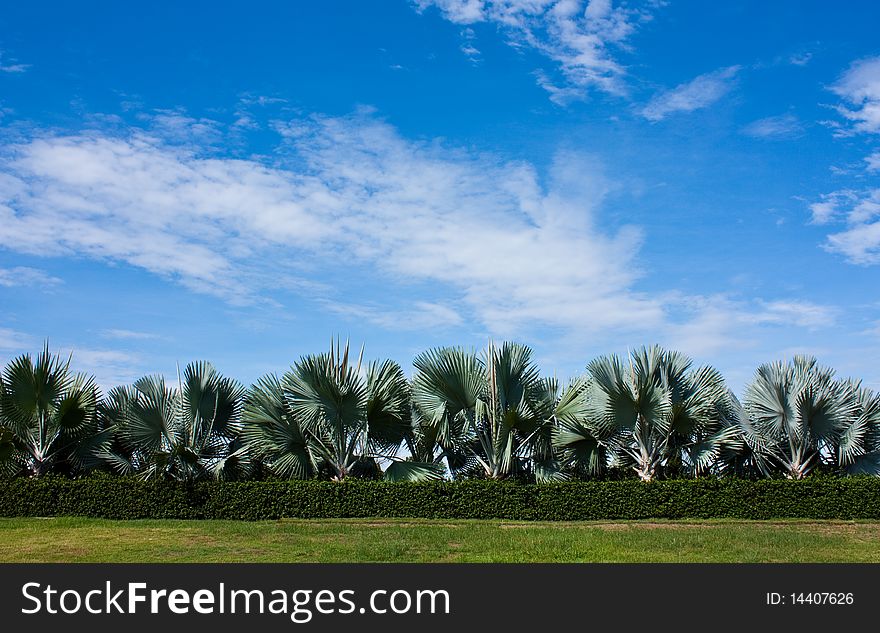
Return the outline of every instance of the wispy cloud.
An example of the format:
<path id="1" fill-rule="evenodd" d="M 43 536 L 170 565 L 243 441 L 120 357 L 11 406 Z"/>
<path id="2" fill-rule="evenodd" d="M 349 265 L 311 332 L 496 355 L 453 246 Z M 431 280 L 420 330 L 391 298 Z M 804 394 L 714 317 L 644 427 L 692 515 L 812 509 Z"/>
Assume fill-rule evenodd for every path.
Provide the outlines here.
<path id="1" fill-rule="evenodd" d="M 684 318 L 677 322 L 671 322 L 660 330 L 663 342 L 673 348 L 683 350 L 695 356 L 705 356 L 724 351 L 731 351 L 755 348 L 762 344 L 761 330 L 768 328 L 779 330 L 787 328 L 802 328 L 813 330 L 831 327 L 835 322 L 839 312 L 836 308 L 800 299 L 783 299 L 768 301 L 757 299 L 749 300 L 718 294 L 709 296 L 679 296 L 676 301 Z"/>
<path id="2" fill-rule="evenodd" d="M 61 279 L 47 274 L 46 272 L 38 269 L 27 267 L 15 267 L 4 269 L 0 267 L 0 286 L 5 287 L 26 286 L 24 287 L 39 286 L 54 286 L 63 283 Z"/>
<path id="3" fill-rule="evenodd" d="M 813 222 L 819 224 L 832 224 L 845 225 L 844 229 L 828 235 L 823 247 L 828 251 L 843 255 L 851 263 L 862 265 L 880 265 L 880 188 L 875 186 L 865 187 L 862 183 L 864 178 L 880 168 L 880 152 L 875 151 L 866 157 L 864 171 L 860 170 L 857 176 L 860 180 L 858 186 L 842 189 L 821 195 L 819 200 L 810 204 Z M 850 66 L 829 89 L 844 100 L 836 109 L 846 123 L 830 122 L 837 137 L 849 137 L 860 133 L 875 134 L 880 133 L 880 57 L 870 57 L 853 62 Z"/>
<path id="4" fill-rule="evenodd" d="M 844 255 L 851 263 L 866 265 L 880 264 L 880 206 L 880 187 L 860 190 L 845 189 L 822 195 L 821 200 L 810 205 L 814 224 L 846 224 L 845 230 L 830 234 L 824 246 L 826 250 Z"/>
<path id="5" fill-rule="evenodd" d="M 855 190 L 845 189 L 822 195 L 822 201 L 811 205 L 814 216 L 814 223 L 821 224 L 842 220 L 850 224 L 858 224 L 870 221 L 880 214 L 880 189 L 873 188 L 864 190 Z"/>
<path id="6" fill-rule="evenodd" d="M 820 200 L 809 204 L 809 208 L 811 212 L 811 223 L 819 225 L 827 224 L 839 218 L 840 215 L 844 213 L 843 208 L 858 196 L 856 192 L 849 190 L 841 190 L 821 195 Z"/>
<path id="7" fill-rule="evenodd" d="M 117 385 L 131 383 L 143 374 L 143 361 L 139 355 L 118 349 L 96 349 L 85 346 L 73 345 L 64 345 L 57 347 L 50 342 L 50 351 L 61 355 L 65 360 L 69 357 L 71 361 L 71 370 L 78 372 L 83 372 L 95 377 L 99 388 L 106 391 Z M 37 337 L 10 328 L 0 327 L 0 369 L 14 357 L 23 354 L 34 354 L 39 352 L 43 344 Z"/>
<path id="8" fill-rule="evenodd" d="M 35 342 L 34 337 L 16 330 L 4 327 L 0 327 L 0 352 L 9 353 L 19 353 L 32 346 Z"/>
<path id="9" fill-rule="evenodd" d="M 71 369 L 94 376 L 98 386 L 105 393 L 115 386 L 132 383 L 143 375 L 143 361 L 140 356 L 123 350 L 97 349 L 85 347 L 74 346 L 61 348 L 58 353 L 71 356 Z"/>
<path id="10" fill-rule="evenodd" d="M 811 329 L 817 329 L 833 325 L 839 312 L 832 307 L 801 300 L 779 300 L 768 302 L 761 302 L 760 308 L 752 314 L 756 323 L 769 323 L 786 326 L 793 326 Z"/>
<path id="11" fill-rule="evenodd" d="M 503 32 L 512 46 L 533 50 L 556 63 L 559 79 L 553 81 L 545 69 L 537 73 L 538 83 L 548 91 L 554 101 L 563 103 L 575 98 L 583 98 L 591 88 L 613 94 L 625 94 L 625 67 L 614 57 L 618 52 L 628 50 L 627 41 L 641 23 L 651 19 L 652 11 L 664 3 L 657 1 L 645 2 L 640 9 L 624 5 L 615 6 L 611 0 L 515 0 L 415 0 L 414 4 L 420 12 L 435 6 L 445 19 L 459 25 L 492 24 Z"/>
<path id="12" fill-rule="evenodd" d="M 218 143 L 221 139 L 220 123 L 211 119 L 190 117 L 181 109 L 174 110 L 159 110 L 152 113 L 142 113 L 137 117 L 145 122 L 149 131 L 159 137 L 165 142 L 171 142 L 190 145 L 195 144 L 202 147 Z"/>
<path id="13" fill-rule="evenodd" d="M 159 334 L 122 329 L 106 329 L 101 331 L 101 336 L 111 339 L 120 340 L 153 340 L 161 338 Z"/>
<path id="14" fill-rule="evenodd" d="M 812 52 L 803 52 L 799 53 L 796 53 L 789 56 L 788 61 L 791 65 L 800 66 L 806 66 L 811 60 L 813 56 Z"/>
<path id="15" fill-rule="evenodd" d="M 115 386 L 130 383 L 143 375 L 143 362 L 139 355 L 117 349 L 97 349 L 75 345 L 64 345 L 57 347 L 50 342 L 50 351 L 59 354 L 63 359 L 71 358 L 71 369 L 76 372 L 82 372 L 95 377 L 97 385 L 105 392 Z M 34 336 L 10 328 L 0 327 L 0 369 L 14 357 L 23 354 L 33 355 L 39 352 L 43 343 Z"/>
<path id="16" fill-rule="evenodd" d="M 422 11 L 431 6 L 435 6 L 440 9 L 445 18 L 453 22 L 461 24 L 467 24 L 479 22 L 486 20 L 486 16 L 487 4 L 486 0 L 416 0 L 415 4 L 420 11 Z"/>
<path id="17" fill-rule="evenodd" d="M 472 63 L 477 64 L 481 61 L 481 52 L 475 45 L 476 36 L 475 32 L 472 28 L 468 27 L 461 30 L 462 43 L 460 49 L 462 52 Z"/>
<path id="18" fill-rule="evenodd" d="M 864 265 L 873 265 L 880 264 L 880 222 L 875 221 L 856 224 L 843 231 L 828 235 L 826 247 L 828 251 L 842 254 L 852 263 Z"/>
<path id="19" fill-rule="evenodd" d="M 758 70 L 790 66 L 800 67 L 802 68 L 808 66 L 814 57 L 814 52 L 809 50 L 801 49 L 792 52 L 790 51 L 776 56 L 769 60 L 765 59 L 760 60 L 751 65 L 751 68 Z"/>
<path id="20" fill-rule="evenodd" d="M 326 311 L 386 327 L 425 330 L 469 324 L 495 336 L 525 336 L 538 330 L 599 341 L 610 335 L 642 338 L 664 332 L 669 340 L 696 340 L 712 331 L 723 341 L 739 334 L 712 327 L 751 328 L 785 323 L 800 327 L 819 327 L 822 313 L 797 318 L 784 304 L 757 301 L 723 304 L 635 289 L 644 274 L 638 261 L 643 233 L 637 226 L 610 226 L 601 213 L 603 202 L 615 186 L 594 156 L 560 151 L 544 178 L 532 164 L 468 151 L 436 141 L 411 141 L 366 109 L 345 117 L 315 115 L 273 124 L 281 136 L 272 163 L 219 157 L 210 148 L 179 140 L 199 137 L 172 127 L 38 135 L 0 153 L 0 247 L 43 257 L 74 255 L 130 264 L 176 280 L 196 292 L 213 294 L 231 303 L 283 302 L 287 292 L 301 293 Z M 408 286 L 406 305 L 342 302 L 326 280 L 341 273 L 352 284 L 402 283 Z M 143 340 L 148 334 L 109 329 L 102 334 L 120 340 Z M 135 361 L 120 358 L 114 377 L 119 379 Z"/>
<path id="21" fill-rule="evenodd" d="M 321 301 L 322 305 L 329 311 L 349 318 L 363 320 L 389 330 L 431 330 L 454 327 L 462 324 L 464 320 L 456 310 L 448 305 L 425 301 L 415 301 L 411 308 L 400 310 L 392 309 L 387 306 L 369 305 L 361 305 L 328 301 Z"/>
<path id="22" fill-rule="evenodd" d="M 263 109 L 269 106 L 286 103 L 286 99 L 264 95 L 255 95 L 251 93 L 244 93 L 239 97 L 239 101 L 234 113 L 236 118 L 232 125 L 233 129 L 246 130 L 254 130 L 260 128 L 260 117 L 255 114 L 254 110 Z"/>
<path id="23" fill-rule="evenodd" d="M 674 113 L 683 112 L 687 113 L 713 105 L 729 92 L 732 88 L 740 66 L 730 66 L 701 75 L 690 81 L 679 85 L 672 89 L 659 93 L 642 109 L 642 116 L 651 121 L 659 121 Z"/>
<path id="24" fill-rule="evenodd" d="M 21 73 L 25 72 L 30 68 L 30 64 L 22 64 L 16 59 L 9 56 L 2 50 L 0 50 L 0 72 L 11 73 Z"/>
<path id="25" fill-rule="evenodd" d="M 754 121 L 743 128 L 743 133 L 754 138 L 775 139 L 783 139 L 796 137 L 803 131 L 803 127 L 799 119 L 792 114 L 788 113 L 780 115 L 767 117 Z"/>
<path id="26" fill-rule="evenodd" d="M 854 62 L 850 68 L 829 88 L 844 100 L 844 104 L 837 107 L 837 111 L 850 123 L 849 127 L 840 129 L 839 134 L 849 134 L 861 132 L 880 133 L 880 57 L 871 57 Z"/>
<path id="27" fill-rule="evenodd" d="M 444 284 L 455 289 L 480 322 L 508 332 L 527 323 L 545 323 L 562 327 L 628 328 L 662 319 L 662 305 L 629 289 L 640 274 L 633 260 L 642 237 L 634 226 L 606 232 L 597 227 L 594 215 L 603 196 L 594 164 L 575 154 L 560 154 L 546 189 L 531 165 L 403 139 L 393 128 L 364 113 L 340 118 L 317 116 L 280 125 L 291 168 L 270 167 L 262 163 L 198 155 L 191 146 L 176 144 L 181 132 L 173 125 L 169 142 L 135 128 L 122 136 L 94 132 L 63 136 L 44 136 L 6 150 L 0 180 L 0 246 L 38 256 L 75 254 L 124 262 L 176 279 L 188 287 L 238 303 L 259 300 L 285 276 L 302 271 L 302 265 L 334 266 L 339 251 L 390 276 Z"/>

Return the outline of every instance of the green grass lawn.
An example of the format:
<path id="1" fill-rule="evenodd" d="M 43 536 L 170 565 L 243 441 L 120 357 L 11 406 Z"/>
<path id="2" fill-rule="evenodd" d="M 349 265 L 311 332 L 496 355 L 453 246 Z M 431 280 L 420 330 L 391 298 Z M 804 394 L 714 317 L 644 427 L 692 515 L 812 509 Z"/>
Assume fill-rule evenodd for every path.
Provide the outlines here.
<path id="1" fill-rule="evenodd" d="M 880 562 L 880 522 L 808 521 L 642 521 L 554 523 L 501 521 L 353 519 L 347 520 L 289 520 L 257 522 L 152 520 L 124 521 L 74 518 L 0 519 L 0 562 L 484 562 Z"/>

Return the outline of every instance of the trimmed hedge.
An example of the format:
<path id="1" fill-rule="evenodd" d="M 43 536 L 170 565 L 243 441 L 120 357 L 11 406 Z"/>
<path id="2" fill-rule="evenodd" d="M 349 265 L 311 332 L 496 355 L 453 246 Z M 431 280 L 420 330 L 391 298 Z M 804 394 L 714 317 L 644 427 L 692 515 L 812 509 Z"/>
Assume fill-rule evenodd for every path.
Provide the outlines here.
<path id="1" fill-rule="evenodd" d="M 868 477 L 815 477 L 800 481 L 723 479 L 670 480 L 645 483 L 634 480 L 560 483 L 539 485 L 480 481 L 425 483 L 398 483 L 355 481 L 340 483 L 317 481 L 203 482 L 189 486 L 169 481 L 144 481 L 115 477 L 95 477 L 74 480 L 54 477 L 0 481 L 0 517 L 48 516 L 83 516 L 116 519 L 156 518 L 262 520 L 286 517 L 313 518 L 372 517 L 541 520 L 584 520 L 670 518 L 741 518 L 880 519 L 880 479 Z"/>

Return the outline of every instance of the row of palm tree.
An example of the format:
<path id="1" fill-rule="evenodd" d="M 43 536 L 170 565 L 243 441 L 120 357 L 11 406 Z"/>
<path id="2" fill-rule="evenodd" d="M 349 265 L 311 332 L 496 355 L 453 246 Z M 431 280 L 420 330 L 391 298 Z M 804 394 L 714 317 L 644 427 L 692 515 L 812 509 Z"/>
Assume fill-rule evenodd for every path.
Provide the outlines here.
<path id="1" fill-rule="evenodd" d="M 363 348 L 355 360 L 347 344 L 334 343 L 328 353 L 301 357 L 284 375 L 268 374 L 247 389 L 204 362 L 189 364 L 169 386 L 162 376 L 145 376 L 130 386 L 113 387 L 103 398 L 93 378 L 70 370 L 70 361 L 49 353 L 48 346 L 35 358 L 25 354 L 11 361 L 0 374 L 0 472 L 8 476 L 80 475 L 95 471 L 178 480 L 267 478 L 344 480 L 350 478 L 420 481 L 469 477 L 546 481 L 627 476 L 649 481 L 660 478 L 718 476 L 803 478 L 814 472 L 880 475 L 880 396 L 853 380 L 841 380 L 814 359 L 801 356 L 759 367 L 740 402 L 714 367 L 696 367 L 685 355 L 656 346 L 639 348 L 625 357 L 610 354 L 591 361 L 585 374 L 563 386 L 554 378 L 542 377 L 528 347 L 515 343 L 491 344 L 479 352 L 457 347 L 432 349 L 416 357 L 411 381 L 395 361 L 363 362 Z"/>

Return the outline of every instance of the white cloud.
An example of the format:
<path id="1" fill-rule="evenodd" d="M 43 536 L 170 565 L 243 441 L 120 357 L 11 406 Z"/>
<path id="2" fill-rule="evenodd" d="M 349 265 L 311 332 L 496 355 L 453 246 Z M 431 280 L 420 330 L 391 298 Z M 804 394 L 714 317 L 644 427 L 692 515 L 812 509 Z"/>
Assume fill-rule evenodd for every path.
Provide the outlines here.
<path id="1" fill-rule="evenodd" d="M 875 188 L 864 192 L 859 196 L 849 212 L 847 219 L 849 223 L 855 225 L 867 223 L 880 216 L 880 188 Z"/>
<path id="2" fill-rule="evenodd" d="M 399 310 L 391 309 L 386 306 L 360 305 L 322 301 L 322 305 L 331 312 L 350 318 L 363 320 L 389 330 L 432 330 L 457 326 L 462 324 L 464 320 L 460 314 L 452 307 L 444 304 L 424 301 L 415 301 L 410 309 Z"/>
<path id="3" fill-rule="evenodd" d="M 60 349 L 59 353 L 71 357 L 71 369 L 94 377 L 97 385 L 105 393 L 117 385 L 130 384 L 144 375 L 142 369 L 143 361 L 138 355 L 121 350 L 95 349 L 75 346 Z"/>
<path id="4" fill-rule="evenodd" d="M 851 128 L 844 133 L 864 132 L 873 133 L 880 133 L 880 57 L 871 57 L 854 62 L 830 89 L 844 100 L 845 104 L 837 108 L 839 113 L 851 122 Z"/>
<path id="5" fill-rule="evenodd" d="M 34 344 L 34 340 L 32 336 L 9 328 L 0 327 L 0 352 L 9 352 L 17 354 L 22 352 Z"/>
<path id="6" fill-rule="evenodd" d="M 800 299 L 783 299 L 771 301 L 739 299 L 720 294 L 709 296 L 691 296 L 674 298 L 674 302 L 683 312 L 683 318 L 666 326 L 662 331 L 662 341 L 671 348 L 680 350 L 694 356 L 707 356 L 723 351 L 732 351 L 754 348 L 762 344 L 762 330 L 767 327 L 774 328 L 801 328 L 816 330 L 834 325 L 838 312 L 836 308 Z"/>
<path id="7" fill-rule="evenodd" d="M 577 101 L 583 98 L 584 92 L 580 87 L 569 85 L 558 86 L 543 70 L 538 70 L 533 73 L 539 86 L 549 93 L 550 100 L 559 105 L 564 106 L 572 102 Z"/>
<path id="8" fill-rule="evenodd" d="M 270 294 L 283 277 L 311 268 L 337 265 L 341 258 L 366 264 L 389 276 L 440 284 L 456 290 L 462 303 L 486 326 L 500 333 L 531 323 L 592 330 L 639 327 L 663 320 L 662 304 L 629 289 L 639 275 L 634 259 L 642 237 L 633 226 L 605 232 L 597 227 L 594 214 L 606 190 L 594 163 L 574 154 L 560 154 L 546 189 L 531 165 L 470 154 L 434 143 L 414 143 L 401 138 L 394 129 L 364 113 L 342 118 L 315 117 L 280 126 L 292 167 L 271 167 L 255 161 L 211 158 L 175 141 L 182 136 L 174 129 L 171 143 L 136 129 L 121 137 L 94 132 L 63 136 L 45 136 L 7 149 L 0 175 L 0 246 L 33 255 L 82 255 L 126 263 L 177 279 L 190 288 L 242 304 Z"/>
<path id="9" fill-rule="evenodd" d="M 712 297 L 679 297 L 678 304 L 684 313 L 682 321 L 669 327 L 659 337 L 659 342 L 671 349 L 679 350 L 686 354 L 697 357 L 711 355 L 723 350 L 730 350 L 753 344 L 753 339 L 743 335 L 743 324 L 740 317 L 741 307 L 726 297 L 716 296 Z"/>
<path id="10" fill-rule="evenodd" d="M 690 112 L 707 107 L 715 103 L 730 91 L 740 67 L 736 66 L 730 66 L 697 77 L 689 82 L 681 84 L 670 90 L 660 93 L 651 99 L 642 111 L 642 115 L 650 121 L 659 121 L 676 112 Z"/>
<path id="11" fill-rule="evenodd" d="M 623 94 L 625 90 L 623 79 L 627 71 L 615 58 L 616 50 L 627 50 L 627 41 L 640 23 L 649 19 L 651 10 L 663 3 L 657 1 L 644 3 L 644 8 L 634 9 L 623 5 L 615 7 L 609 0 L 514 0 L 414 0 L 417 10 L 422 11 L 435 6 L 444 18 L 458 25 L 493 24 L 506 34 L 512 46 L 532 49 L 555 62 L 561 75 L 559 81 L 553 82 L 543 70 L 539 75 L 539 84 L 550 92 L 551 98 L 558 102 L 584 97 L 589 88 L 615 94 Z"/>
<path id="12" fill-rule="evenodd" d="M 820 200 L 810 205 L 813 222 L 819 224 L 846 224 L 844 229 L 828 235 L 823 247 L 830 252 L 841 254 L 851 263 L 862 265 L 880 264 L 880 188 L 875 187 L 842 189 L 820 196 Z M 855 61 L 829 89 L 842 98 L 844 102 L 835 109 L 846 119 L 848 125 L 835 122 L 827 123 L 836 130 L 835 135 L 845 137 L 860 133 L 880 133 L 880 57 L 872 57 Z M 874 152 L 865 158 L 865 172 L 871 173 L 880 169 L 880 152 Z M 859 177 L 864 179 L 865 173 L 860 170 Z"/>
<path id="13" fill-rule="evenodd" d="M 475 45 L 476 34 L 472 28 L 468 27 L 461 30 L 461 35 L 463 42 L 459 48 L 472 63 L 476 64 L 481 61 L 481 52 Z"/>
<path id="14" fill-rule="evenodd" d="M 72 371 L 82 372 L 95 377 L 97 385 L 105 392 L 115 386 L 122 384 L 129 384 L 143 375 L 143 363 L 141 357 L 123 350 L 101 349 L 64 345 L 57 348 L 50 343 L 50 351 L 58 355 L 66 361 L 70 357 Z M 0 327 L 0 370 L 13 358 L 23 354 L 34 355 L 42 351 L 43 343 L 33 336 L 16 330 Z"/>
<path id="15" fill-rule="evenodd" d="M 841 232 L 828 235 L 826 248 L 830 251 L 842 254 L 852 263 L 866 265 L 880 264 L 880 222 L 874 222 L 855 225 Z"/>
<path id="16" fill-rule="evenodd" d="M 753 313 L 752 317 L 756 323 L 767 323 L 786 326 L 793 326 L 811 329 L 816 329 L 833 325 L 837 315 L 837 310 L 831 307 L 800 300 L 779 300 L 770 302 L 761 302 L 761 308 Z"/>
<path id="17" fill-rule="evenodd" d="M 21 64 L 16 59 L 6 56 L 6 59 L 4 59 L 5 54 L 4 51 L 0 50 L 0 72 L 11 73 L 22 73 L 26 71 L 30 68 L 30 64 Z"/>
<path id="18" fill-rule="evenodd" d="M 152 340 L 161 338 L 159 335 L 152 333 L 141 332 L 123 329 L 106 329 L 101 331 L 101 335 L 106 338 L 121 340 Z"/>
<path id="19" fill-rule="evenodd" d="M 837 212 L 837 203 L 833 200 L 828 198 L 829 194 L 823 194 L 823 201 L 811 203 L 809 206 L 812 216 L 812 223 L 817 224 L 827 224 L 834 216 Z"/>
<path id="20" fill-rule="evenodd" d="M 465 54 L 469 60 L 475 63 L 480 61 L 480 49 L 472 44 L 463 44 L 461 48 L 461 52 Z"/>
<path id="21" fill-rule="evenodd" d="M 24 353 L 32 353 L 39 343 L 33 336 L 10 328 L 0 327 L 0 370 L 1 372 L 12 359 Z"/>
<path id="22" fill-rule="evenodd" d="M 462 52 L 473 62 L 479 61 L 480 50 L 470 44 L 466 44 L 461 47 Z"/>
<path id="23" fill-rule="evenodd" d="M 810 52 L 803 52 L 790 55 L 788 60 L 791 65 L 800 66 L 806 66 L 811 60 L 814 55 Z"/>
<path id="24" fill-rule="evenodd" d="M 766 138 L 770 139 L 789 138 L 796 136 L 803 131 L 803 127 L 797 117 L 791 114 L 782 114 L 784 115 L 771 116 L 754 121 L 743 128 L 743 133 L 754 138 Z"/>
<path id="25" fill-rule="evenodd" d="M 813 216 L 813 222 L 818 224 L 845 223 L 847 229 L 829 235 L 824 246 L 826 250 L 844 255 L 850 263 L 868 265 L 880 263 L 880 187 L 863 190 L 841 190 L 822 195 L 821 200 L 810 205 Z"/>
<path id="26" fill-rule="evenodd" d="M 61 279 L 49 275 L 44 271 L 38 269 L 27 267 L 15 267 L 6 269 L 0 268 L 0 286 L 4 287 L 27 286 L 52 286 L 64 283 Z"/>
<path id="27" fill-rule="evenodd" d="M 250 296 L 242 272 L 234 267 L 231 260 L 246 258 L 252 247 L 238 235 L 253 230 L 260 234 L 275 232 L 276 239 L 307 240 L 322 229 L 318 226 L 309 227 L 310 221 L 292 195 L 293 184 L 282 174 L 253 162 L 196 158 L 189 147 L 179 147 L 137 131 L 126 137 L 105 136 L 99 133 L 33 139 L 29 143 L 10 148 L 0 174 L 0 244 L 13 250 L 36 255 L 80 254 L 121 261 L 161 274 L 173 276 L 197 290 L 244 301 Z M 247 212 L 259 206 L 259 214 Z"/>
<path id="28" fill-rule="evenodd" d="M 242 130 L 255 130 L 260 128 L 259 117 L 252 111 L 257 108 L 262 109 L 274 105 L 287 103 L 287 100 L 282 98 L 263 95 L 255 95 L 251 93 L 244 93 L 239 96 L 239 101 L 235 109 L 234 114 L 236 118 L 232 126 L 233 129 Z"/>
<path id="29" fill-rule="evenodd" d="M 166 142 L 172 142 L 184 144 L 197 144 L 202 147 L 214 144 L 220 141 L 222 136 L 219 122 L 205 118 L 195 119 L 187 115 L 182 110 L 159 110 L 151 114 L 141 113 L 138 118 L 148 123 L 150 132 L 159 136 Z"/>
<path id="30" fill-rule="evenodd" d="M 218 157 L 192 143 L 178 141 L 193 136 L 173 129 L 166 141 L 153 129 L 38 136 L 0 153 L 0 248 L 41 256 L 83 256 L 131 265 L 171 278 L 198 292 L 214 294 L 232 303 L 284 301 L 285 292 L 298 292 L 329 312 L 387 327 L 423 330 L 469 325 L 495 336 L 525 336 L 538 331 L 599 342 L 610 336 L 653 339 L 658 332 L 693 346 L 748 340 L 741 333 L 760 326 L 820 327 L 824 313 L 794 303 L 722 302 L 636 291 L 642 231 L 633 225 L 607 229 L 598 212 L 615 186 L 594 157 L 561 151 L 543 179 L 531 164 L 467 151 L 435 141 L 410 141 L 366 110 L 347 117 L 316 116 L 273 124 L 282 137 L 273 163 Z M 347 283 L 368 289 L 399 283 L 407 286 L 406 305 L 384 300 L 375 304 L 346 303 L 327 282 L 341 274 Z M 120 380 L 137 359 L 107 359 L 117 364 L 102 380 Z M 147 335 L 110 329 L 104 336 L 133 341 Z"/>
<path id="31" fill-rule="evenodd" d="M 852 204 L 858 197 L 858 193 L 853 190 L 844 189 L 821 195 L 819 201 L 810 204 L 809 208 L 812 214 L 811 221 L 814 224 L 823 225 L 839 219 L 843 215 L 845 215 L 845 207 Z"/>
<path id="32" fill-rule="evenodd" d="M 417 7 L 421 11 L 433 5 L 440 9 L 445 18 L 455 23 L 462 24 L 470 24 L 486 20 L 485 12 L 486 6 L 485 0 L 416 0 Z"/>

